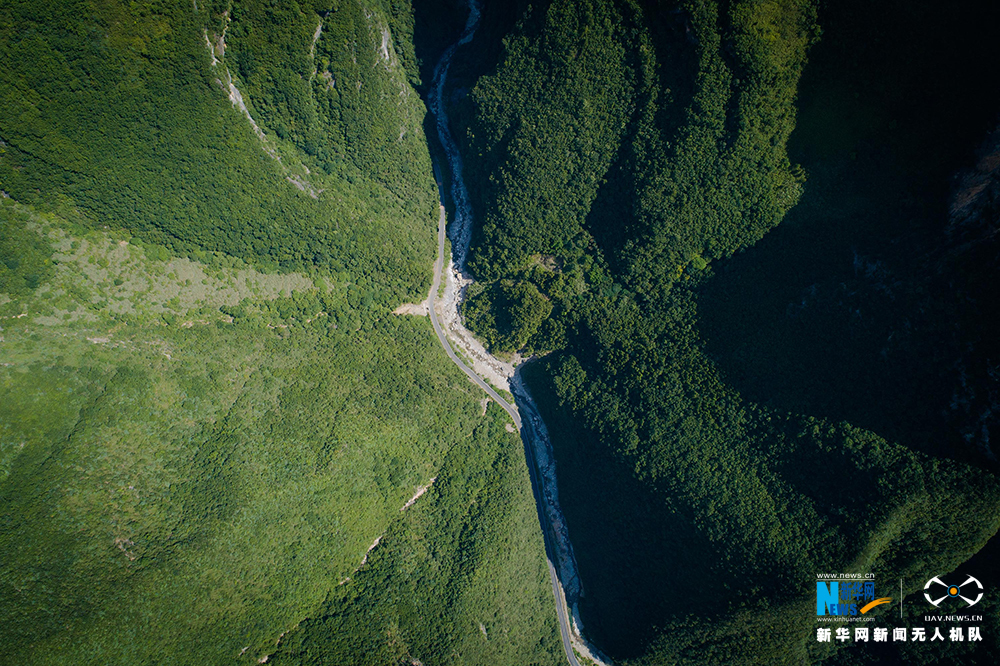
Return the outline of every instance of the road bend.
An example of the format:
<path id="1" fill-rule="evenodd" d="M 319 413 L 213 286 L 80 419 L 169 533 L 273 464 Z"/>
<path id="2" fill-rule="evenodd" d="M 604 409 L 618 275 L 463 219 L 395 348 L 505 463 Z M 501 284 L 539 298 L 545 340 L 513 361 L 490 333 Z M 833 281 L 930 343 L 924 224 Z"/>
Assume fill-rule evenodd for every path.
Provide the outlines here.
<path id="1" fill-rule="evenodd" d="M 436 307 L 444 264 L 446 229 L 447 224 L 445 207 L 441 204 L 438 225 L 437 254 L 431 288 L 428 301 L 430 318 L 435 334 L 451 361 L 511 416 L 523 440 L 536 509 L 544 538 L 547 564 L 555 602 L 558 622 L 565 655 L 571 666 L 580 666 L 573 649 L 570 613 L 557 570 L 553 563 L 555 551 L 544 506 L 544 496 L 531 445 L 534 434 L 529 420 L 523 423 L 518 409 L 498 394 L 489 384 L 458 357 L 451 345 L 436 312 Z"/>

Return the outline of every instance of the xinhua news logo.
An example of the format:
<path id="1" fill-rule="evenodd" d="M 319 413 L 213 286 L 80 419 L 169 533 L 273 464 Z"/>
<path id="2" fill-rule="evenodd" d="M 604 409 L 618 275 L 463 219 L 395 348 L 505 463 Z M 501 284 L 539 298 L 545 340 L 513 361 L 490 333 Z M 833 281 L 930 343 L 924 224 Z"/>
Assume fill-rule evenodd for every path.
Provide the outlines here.
<path id="1" fill-rule="evenodd" d="M 816 610 L 817 616 L 855 616 L 859 614 L 865 614 L 877 606 L 891 602 L 891 597 L 875 598 L 875 584 L 871 581 L 833 581 L 829 582 L 817 581 L 817 595 Z"/>

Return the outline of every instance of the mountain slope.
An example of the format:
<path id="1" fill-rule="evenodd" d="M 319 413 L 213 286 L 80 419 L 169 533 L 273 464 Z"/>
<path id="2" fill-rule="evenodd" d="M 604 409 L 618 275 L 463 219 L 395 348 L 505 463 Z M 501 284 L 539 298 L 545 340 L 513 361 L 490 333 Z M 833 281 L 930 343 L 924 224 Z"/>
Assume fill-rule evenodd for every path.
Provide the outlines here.
<path id="1" fill-rule="evenodd" d="M 466 127 L 465 157 L 480 223 L 469 264 L 478 280 L 465 307 L 468 321 L 498 352 L 554 352 L 526 371 L 554 435 L 562 495 L 586 593 L 580 605 L 589 636 L 614 658 L 636 663 L 801 663 L 827 656 L 814 636 L 815 573 L 831 570 L 875 573 L 879 583 L 913 592 L 937 572 L 952 570 L 977 552 L 998 529 L 995 469 L 954 433 L 947 397 L 961 382 L 955 366 L 962 332 L 945 286 L 928 278 L 943 228 L 943 184 L 956 165 L 954 142 L 997 108 L 995 96 L 952 74 L 967 62 L 982 63 L 989 39 L 962 41 L 962 21 L 948 21 L 941 36 L 928 8 L 819 8 L 811 2 L 566 2 L 534 6 L 505 41 L 503 58 L 456 106 Z M 811 87 L 803 131 L 793 135 L 802 72 Z M 916 33 L 965 50 L 921 51 Z M 952 93 L 966 115 L 945 134 Z M 986 10 L 971 3 L 967 9 L 987 27 Z M 888 113 L 908 132 L 893 135 Z M 922 90 L 930 105 L 909 104 Z"/>
<path id="2" fill-rule="evenodd" d="M 427 320 L 391 315 L 398 303 L 427 297 L 438 207 L 418 95 L 412 11 L 408 3 L 94 2 L 13 2 L 0 7 L 0 432 L 0 641 L 9 660 L 22 664 L 207 663 L 295 658 L 286 651 L 330 614 L 369 633 L 322 646 L 328 664 L 397 654 L 401 646 L 416 660 L 459 651 L 465 663 L 489 663 L 506 655 L 523 663 L 557 663 L 559 646 L 542 546 L 519 440 L 442 353 Z M 450 594 L 433 596 L 437 617 L 403 614 L 375 600 L 384 623 L 370 622 L 366 594 L 391 588 L 410 603 L 423 603 L 440 586 Z"/>
<path id="3" fill-rule="evenodd" d="M 0 175 L 8 195 L 91 225 L 115 224 L 179 252 L 219 251 L 267 266 L 295 269 L 313 265 L 328 271 L 349 271 L 356 279 L 378 277 L 382 294 L 395 297 L 427 282 L 423 257 L 432 254 L 434 190 L 422 127 L 423 107 L 412 88 L 388 26 L 395 24 L 389 11 L 366 12 L 353 2 L 331 13 L 330 7 L 275 11 L 255 2 L 195 8 L 178 3 L 139 7 L 108 2 L 40 3 L 27 0 L 7 4 L 0 19 L 0 38 L 8 45 L 0 85 L 4 111 Z M 255 38 L 266 33 L 273 40 L 262 44 Z M 387 274 L 399 275 L 401 284 L 384 279 Z M 329 26 L 320 32 L 321 10 Z"/>

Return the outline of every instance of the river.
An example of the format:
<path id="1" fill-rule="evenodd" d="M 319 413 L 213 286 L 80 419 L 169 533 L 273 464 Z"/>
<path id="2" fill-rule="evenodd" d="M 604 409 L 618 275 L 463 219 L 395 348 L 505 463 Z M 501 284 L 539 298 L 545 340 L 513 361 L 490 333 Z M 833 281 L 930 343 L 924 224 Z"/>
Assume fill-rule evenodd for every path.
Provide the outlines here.
<path id="1" fill-rule="evenodd" d="M 518 368 L 493 356 L 463 325 L 459 309 L 466 289 L 472 280 L 465 267 L 471 240 L 473 213 L 463 174 L 463 161 L 451 131 L 447 114 L 445 92 L 449 68 L 457 51 L 472 40 L 479 25 L 480 9 L 478 0 L 469 0 L 469 17 L 460 38 L 445 50 L 435 68 L 428 100 L 431 112 L 435 118 L 438 137 L 446 157 L 451 179 L 450 196 L 455 208 L 448 235 L 451 245 L 451 254 L 444 277 L 445 291 L 439 296 L 445 252 L 445 208 L 443 187 L 439 187 L 442 200 L 438 234 L 438 253 L 429 301 L 432 324 L 450 359 L 510 414 L 523 439 L 541 528 L 545 541 L 563 646 L 570 665 L 578 665 L 573 649 L 598 664 L 611 663 L 583 638 L 577 603 L 583 592 L 567 527 L 559 503 L 554 454 L 547 429 Z M 489 386 L 487 380 L 497 388 L 512 393 L 514 406 Z M 453 344 L 469 362 L 465 363 L 453 349 Z"/>

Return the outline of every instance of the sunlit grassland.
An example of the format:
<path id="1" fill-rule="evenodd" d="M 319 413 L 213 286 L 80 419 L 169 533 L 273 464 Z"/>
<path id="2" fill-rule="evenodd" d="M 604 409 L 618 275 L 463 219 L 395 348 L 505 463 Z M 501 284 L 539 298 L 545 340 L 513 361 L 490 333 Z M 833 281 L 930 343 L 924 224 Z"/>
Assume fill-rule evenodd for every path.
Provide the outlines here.
<path id="1" fill-rule="evenodd" d="M 321 610 L 331 594 L 352 594 L 352 578 L 376 537 L 390 535 L 371 555 L 379 558 L 360 572 L 369 597 L 404 568 L 405 595 L 436 595 L 439 613 L 459 625 L 431 641 L 419 630 L 420 615 L 399 619 L 401 635 L 418 635 L 416 656 L 482 637 L 478 621 L 511 636 L 502 645 L 535 658 L 557 648 L 541 545 L 519 439 L 503 430 L 504 414 L 482 414 L 477 391 L 445 358 L 425 318 L 395 317 L 379 306 L 350 306 L 350 285 L 296 274 L 264 274 L 221 256 L 205 264 L 161 254 L 155 246 L 140 247 L 115 233 L 92 231 L 81 237 L 63 221 L 5 201 L 1 209 L 52 246 L 50 274 L 36 290 L 4 304 L 0 348 L 0 492 L 6 509 L 0 521 L 0 610 L 5 644 L 19 663 L 215 663 L 242 653 L 255 659 L 275 651 L 278 637 Z M 378 627 L 360 620 L 353 630 L 377 647 L 387 640 Z M 471 560 L 452 548 L 472 529 L 478 554 Z M 439 479 L 405 514 L 399 508 L 434 477 Z M 350 641 L 335 646 L 338 664 L 354 655 Z M 426 560 L 419 572 L 404 563 Z M 454 562 L 442 570 L 434 564 L 442 558 Z M 482 620 L 459 622 L 467 614 Z"/>

